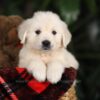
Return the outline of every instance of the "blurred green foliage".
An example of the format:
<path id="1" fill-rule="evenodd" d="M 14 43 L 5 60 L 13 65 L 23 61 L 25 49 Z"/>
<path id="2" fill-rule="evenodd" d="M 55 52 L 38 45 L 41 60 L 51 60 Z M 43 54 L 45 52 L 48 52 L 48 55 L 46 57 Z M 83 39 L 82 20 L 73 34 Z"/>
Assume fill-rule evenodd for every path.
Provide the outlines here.
<path id="1" fill-rule="evenodd" d="M 77 18 L 80 12 L 80 4 L 81 0 L 73 0 L 75 1 L 71 0 L 0 0 L 0 13 L 3 14 L 7 15 L 12 14 L 18 14 L 24 17 L 27 17 L 32 16 L 33 12 L 39 10 L 51 10 L 56 12 L 60 14 L 60 15 L 68 24 L 72 23 L 77 20 Z M 94 13 L 98 10 L 96 10 L 97 8 L 96 7 L 95 0 L 85 0 L 86 5 L 87 5 L 89 10 L 90 10 L 91 13 Z"/>
<path id="2" fill-rule="evenodd" d="M 80 12 L 80 11 L 79 4 L 80 6 L 79 0 L 74 0 L 74 3 L 73 0 L 58 0 L 58 3 L 57 0 L 56 1 L 54 4 L 55 4 L 57 9 L 62 17 L 67 23 L 68 24 L 73 23 L 77 18 Z M 57 3 L 56 4 L 56 2 L 57 2 Z"/>
<path id="3" fill-rule="evenodd" d="M 73 37 L 71 44 L 69 46 L 71 51 L 74 53 L 80 64 L 80 66 L 78 74 L 78 78 L 79 82 L 76 88 L 77 88 L 77 92 L 78 98 L 80 100 L 100 100 L 100 76 L 99 78 L 100 74 L 100 0 L 0 0 L 0 14 L 7 15 L 19 15 L 25 18 L 30 17 L 32 16 L 35 11 L 41 10 L 45 11 L 46 10 L 50 10 L 59 14 L 62 19 L 68 24 Z"/>

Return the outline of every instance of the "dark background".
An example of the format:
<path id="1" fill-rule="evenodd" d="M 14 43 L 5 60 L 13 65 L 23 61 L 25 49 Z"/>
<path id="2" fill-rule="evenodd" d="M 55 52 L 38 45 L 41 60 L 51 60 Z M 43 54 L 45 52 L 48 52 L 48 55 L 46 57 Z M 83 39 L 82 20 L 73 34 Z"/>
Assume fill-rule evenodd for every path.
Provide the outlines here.
<path id="1" fill-rule="evenodd" d="M 71 32 L 73 36 L 72 42 L 70 43 L 69 48 L 71 52 L 75 55 L 78 60 L 80 64 L 80 67 L 78 72 L 78 76 L 77 78 L 78 80 L 76 90 L 77 88 L 77 95 L 79 100 L 100 100 L 100 0 L 0 0 L 0 15 L 19 15 L 25 18 L 31 17 L 35 11 L 42 10 L 50 10 L 59 14 L 62 19 L 67 23 Z"/>

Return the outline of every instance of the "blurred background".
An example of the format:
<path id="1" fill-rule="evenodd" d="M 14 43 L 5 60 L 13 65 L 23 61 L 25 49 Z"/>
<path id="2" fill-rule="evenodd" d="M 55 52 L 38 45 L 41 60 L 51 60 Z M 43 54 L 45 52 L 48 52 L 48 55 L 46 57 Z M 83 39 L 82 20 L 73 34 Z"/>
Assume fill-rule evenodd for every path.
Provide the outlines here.
<path id="1" fill-rule="evenodd" d="M 0 0 L 0 15 L 19 15 L 23 17 L 23 18 L 27 18 L 32 16 L 34 12 L 40 10 L 44 10 L 42 11 L 49 10 L 58 13 L 62 19 L 63 20 L 67 23 L 69 28 L 71 32 L 73 37 L 68 49 L 75 55 L 78 60 L 80 64 L 80 68 L 79 68 L 77 80 L 78 80 L 77 87 L 76 87 L 78 99 L 81 100 L 100 100 L 100 0 Z"/>

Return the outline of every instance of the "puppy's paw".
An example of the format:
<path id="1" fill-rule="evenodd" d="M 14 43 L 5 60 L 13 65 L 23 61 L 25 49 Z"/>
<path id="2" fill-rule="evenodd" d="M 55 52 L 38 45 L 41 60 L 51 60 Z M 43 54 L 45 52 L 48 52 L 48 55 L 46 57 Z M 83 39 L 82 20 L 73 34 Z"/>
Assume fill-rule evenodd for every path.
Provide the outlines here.
<path id="1" fill-rule="evenodd" d="M 58 62 L 52 62 L 48 64 L 47 75 L 47 77 L 48 81 L 54 84 L 60 81 L 61 78 L 64 71 L 64 68 L 62 64 Z"/>
<path id="2" fill-rule="evenodd" d="M 41 82 L 45 81 L 46 77 L 46 73 L 45 70 L 41 69 L 35 68 L 35 70 L 33 70 L 33 74 L 34 78 L 40 82 Z"/>
<path id="3" fill-rule="evenodd" d="M 43 63 L 37 62 L 39 63 L 31 64 L 30 63 L 30 67 L 27 68 L 28 70 L 33 76 L 37 81 L 42 82 L 46 80 L 46 67 Z"/>

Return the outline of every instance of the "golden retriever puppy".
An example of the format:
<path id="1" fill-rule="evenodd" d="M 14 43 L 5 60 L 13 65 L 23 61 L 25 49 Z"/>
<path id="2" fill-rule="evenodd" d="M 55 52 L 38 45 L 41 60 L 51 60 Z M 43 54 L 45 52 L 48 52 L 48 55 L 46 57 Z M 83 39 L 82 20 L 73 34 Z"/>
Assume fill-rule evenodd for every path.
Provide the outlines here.
<path id="1" fill-rule="evenodd" d="M 18 66 L 26 68 L 34 77 L 37 80 L 41 82 L 41 81 L 45 81 L 46 79 L 50 82 L 53 83 L 57 83 L 61 78 L 65 68 L 74 67 L 76 70 L 78 67 L 78 63 L 74 56 L 68 51 L 67 52 L 66 47 L 69 43 L 71 39 L 71 35 L 68 29 L 66 24 L 60 19 L 58 15 L 52 12 L 48 11 L 47 12 L 39 11 L 40 12 L 36 12 L 33 17 L 26 20 L 19 26 L 18 31 L 18 35 L 20 39 L 23 44 L 23 46 L 20 52 L 19 57 L 19 64 Z"/>

